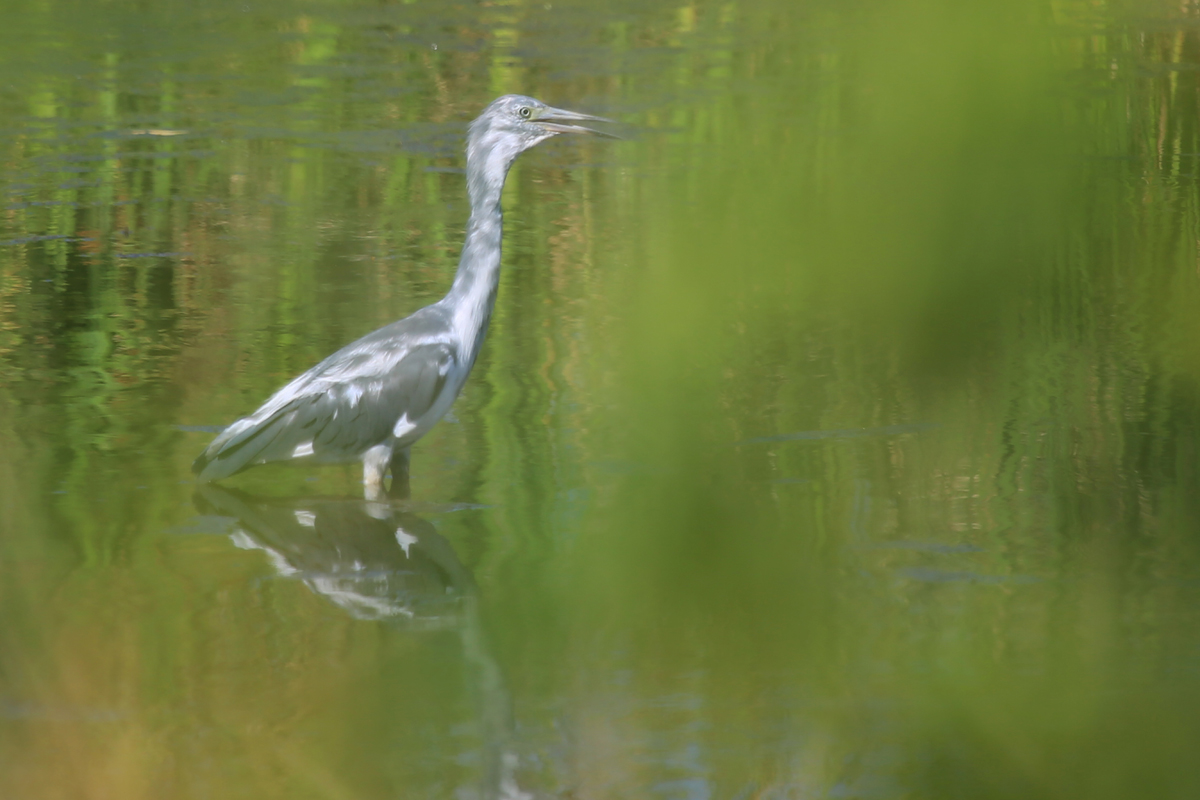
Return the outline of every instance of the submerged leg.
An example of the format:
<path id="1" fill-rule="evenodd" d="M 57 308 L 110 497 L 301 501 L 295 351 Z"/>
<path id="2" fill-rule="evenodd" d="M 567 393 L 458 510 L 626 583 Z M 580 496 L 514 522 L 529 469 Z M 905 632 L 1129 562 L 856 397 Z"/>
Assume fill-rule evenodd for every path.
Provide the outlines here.
<path id="1" fill-rule="evenodd" d="M 389 461 L 392 457 L 392 449 L 386 445 L 377 445 L 367 450 L 362 456 L 364 493 L 365 497 L 369 500 L 378 500 L 384 495 L 384 478 Z"/>
<path id="2" fill-rule="evenodd" d="M 400 499 L 408 499 L 410 495 L 409 473 L 410 453 L 410 448 L 404 448 L 394 452 L 391 457 L 390 466 L 392 477 L 391 485 L 388 494 L 391 498 Z"/>

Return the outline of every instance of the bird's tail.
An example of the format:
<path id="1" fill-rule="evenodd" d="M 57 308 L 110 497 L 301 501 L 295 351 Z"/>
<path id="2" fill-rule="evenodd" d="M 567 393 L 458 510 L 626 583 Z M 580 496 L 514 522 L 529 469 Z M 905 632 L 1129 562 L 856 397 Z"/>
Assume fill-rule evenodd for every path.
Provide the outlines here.
<path id="1" fill-rule="evenodd" d="M 218 436 L 193 463 L 192 470 L 202 482 L 208 482 L 231 476 L 254 464 L 274 460 L 279 457 L 272 446 L 285 428 L 286 414 L 277 414 L 264 420 L 255 421 L 251 418 L 244 418 L 234 423 Z"/>

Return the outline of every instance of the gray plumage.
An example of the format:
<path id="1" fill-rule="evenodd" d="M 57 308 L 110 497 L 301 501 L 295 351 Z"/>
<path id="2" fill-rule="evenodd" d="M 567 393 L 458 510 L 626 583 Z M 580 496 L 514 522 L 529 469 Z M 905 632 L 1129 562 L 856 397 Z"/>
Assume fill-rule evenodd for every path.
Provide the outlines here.
<path id="1" fill-rule="evenodd" d="M 196 460 L 192 468 L 201 481 L 218 480 L 257 464 L 303 457 L 324 463 L 362 461 L 367 495 L 379 494 L 389 467 L 393 473 L 392 494 L 406 494 L 409 448 L 443 417 L 459 393 L 478 355 L 494 306 L 500 266 L 502 221 L 500 196 L 509 167 L 520 153 L 560 133 L 602 133 L 571 123 L 600 118 L 550 107 L 532 98 L 509 94 L 494 101 L 470 126 L 467 145 L 467 181 L 471 210 L 464 247 L 453 285 L 443 299 L 346 346 L 281 388 L 256 411 L 226 427 Z"/>

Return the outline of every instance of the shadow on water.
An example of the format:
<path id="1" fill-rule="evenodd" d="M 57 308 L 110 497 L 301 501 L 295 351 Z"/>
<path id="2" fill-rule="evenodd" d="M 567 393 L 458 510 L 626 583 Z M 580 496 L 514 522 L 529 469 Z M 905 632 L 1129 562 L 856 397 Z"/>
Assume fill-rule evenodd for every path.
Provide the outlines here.
<path id="1" fill-rule="evenodd" d="M 259 497 L 209 484 L 198 486 L 193 500 L 201 514 L 222 519 L 236 548 L 265 553 L 278 578 L 298 580 L 355 619 L 386 622 L 414 636 L 426 631 L 452 630 L 458 634 L 471 692 L 475 699 L 483 744 L 480 797 L 490 800 L 518 800 L 531 797 L 519 789 L 515 774 L 520 762 L 512 746 L 513 724 L 509 692 L 482 625 L 479 593 L 475 580 L 452 547 L 430 521 L 395 504 L 358 499 L 322 497 L 270 498 Z"/>

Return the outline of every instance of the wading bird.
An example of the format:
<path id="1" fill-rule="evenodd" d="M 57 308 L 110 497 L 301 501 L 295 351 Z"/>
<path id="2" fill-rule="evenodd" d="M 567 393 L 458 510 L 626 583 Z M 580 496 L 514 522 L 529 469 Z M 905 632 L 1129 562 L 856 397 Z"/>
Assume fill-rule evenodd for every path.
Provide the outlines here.
<path id="1" fill-rule="evenodd" d="M 328 463 L 362 461 L 365 493 L 370 497 L 382 496 L 385 474 L 392 471 L 391 495 L 407 496 L 410 447 L 447 413 L 463 386 L 480 350 L 494 306 L 500 270 L 502 220 L 501 193 L 509 167 L 520 153 L 560 133 L 607 134 L 574 123 L 610 120 L 555 108 L 529 97 L 509 95 L 494 100 L 468 128 L 466 173 L 471 212 L 460 262 L 451 288 L 441 300 L 350 343 L 287 384 L 250 415 L 238 420 L 220 433 L 192 465 L 201 482 L 219 480 L 256 464 L 296 459 Z"/>

